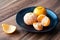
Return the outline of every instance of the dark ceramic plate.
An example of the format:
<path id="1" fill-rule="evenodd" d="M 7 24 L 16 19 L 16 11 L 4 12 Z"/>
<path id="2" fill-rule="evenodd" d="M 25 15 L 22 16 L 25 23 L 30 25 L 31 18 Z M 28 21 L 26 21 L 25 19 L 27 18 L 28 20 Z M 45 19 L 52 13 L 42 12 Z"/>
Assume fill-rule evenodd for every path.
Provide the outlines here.
<path id="1" fill-rule="evenodd" d="M 32 25 L 29 25 L 29 26 L 25 24 L 23 18 L 25 14 L 29 12 L 33 12 L 33 11 L 35 7 L 30 7 L 23 9 L 17 13 L 16 17 L 16 21 L 19 26 L 23 28 L 24 28 L 25 31 L 32 32 L 46 32 L 50 31 L 55 28 L 58 22 L 58 18 L 56 14 L 54 14 L 56 13 L 51 10 L 47 8 L 46 7 L 47 15 L 50 19 L 51 21 L 50 25 L 46 28 L 45 27 L 42 31 L 38 31 L 33 28 Z"/>

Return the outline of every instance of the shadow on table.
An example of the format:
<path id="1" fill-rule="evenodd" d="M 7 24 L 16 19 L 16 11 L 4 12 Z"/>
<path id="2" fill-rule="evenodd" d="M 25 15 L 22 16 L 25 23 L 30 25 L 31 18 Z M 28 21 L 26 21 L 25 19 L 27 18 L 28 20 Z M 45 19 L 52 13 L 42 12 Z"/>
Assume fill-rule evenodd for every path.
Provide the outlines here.
<path id="1" fill-rule="evenodd" d="M 52 39 L 56 34 L 57 36 L 60 31 L 60 27 L 59 24 L 60 26 L 60 22 L 55 29 L 51 31 L 43 33 L 35 33 L 27 32 L 26 35 L 22 38 L 21 39 L 25 38 L 24 37 L 34 39 L 35 38 L 36 39 L 41 39 L 39 38 L 44 37 L 48 40 Z M 22 32 L 24 34 L 22 31 L 24 30 L 20 30 L 21 31 L 17 30 L 14 34 L 13 32 L 13 35 L 22 35 L 20 33 Z M 36 36 L 33 38 L 30 38 L 33 37 L 34 34 Z M 27 36 L 28 34 L 29 36 L 29 37 Z M 25 32 L 26 31 L 24 31 L 24 32 Z"/>
<path id="2" fill-rule="evenodd" d="M 54 35 L 58 33 L 59 31 L 60 33 L 60 25 L 59 27 L 60 24 L 60 23 L 59 23 L 56 28 L 48 32 L 40 33 L 42 32 L 36 33 L 31 33 L 34 34 L 41 34 L 41 35 L 45 34 L 49 34 L 52 35 L 50 34 Z M 17 30 L 14 34 L 13 32 L 14 35 L 19 34 L 20 34 L 20 31 Z M 29 31 L 28 33 L 30 33 Z"/>

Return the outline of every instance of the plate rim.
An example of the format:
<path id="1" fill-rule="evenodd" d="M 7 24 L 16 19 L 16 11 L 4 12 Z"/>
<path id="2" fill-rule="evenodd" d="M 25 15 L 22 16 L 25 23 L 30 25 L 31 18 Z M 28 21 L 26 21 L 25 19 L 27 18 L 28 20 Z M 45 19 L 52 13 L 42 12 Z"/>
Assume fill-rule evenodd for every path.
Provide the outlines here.
<path id="1" fill-rule="evenodd" d="M 45 9 L 47 9 L 54 13 L 56 16 L 57 18 L 57 22 L 52 29 L 51 27 L 50 30 L 42 31 L 34 31 L 36 32 L 48 32 L 55 28 L 57 25 L 59 21 L 59 19 L 56 13 L 52 10 L 48 8 Z M 31 6 L 33 7 L 27 7 L 22 9 L 18 12 L 17 13 L 16 18 L 16 22 L 20 27 L 20 25 L 17 21 L 17 16 L 19 13 L 21 11 L 28 8 L 37 7 L 35 6 Z M 24 29 L 24 26 L 23 28 L 22 26 L 23 30 L 30 32 L 34 32 L 32 31 L 31 31 Z"/>

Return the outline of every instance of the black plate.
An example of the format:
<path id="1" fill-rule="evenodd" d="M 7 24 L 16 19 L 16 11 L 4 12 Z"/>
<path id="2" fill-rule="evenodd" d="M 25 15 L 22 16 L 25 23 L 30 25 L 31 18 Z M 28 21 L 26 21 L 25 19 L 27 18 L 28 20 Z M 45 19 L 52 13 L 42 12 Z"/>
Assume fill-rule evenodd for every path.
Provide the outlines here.
<path id="1" fill-rule="evenodd" d="M 33 28 L 32 25 L 29 25 L 29 26 L 25 24 L 23 18 L 25 14 L 29 12 L 33 12 L 33 11 L 35 7 L 30 7 L 23 9 L 17 13 L 16 17 L 16 21 L 19 26 L 23 28 L 24 28 L 25 31 L 32 32 L 46 32 L 50 31 L 55 28 L 58 22 L 58 18 L 56 14 L 54 14 L 56 13 L 51 10 L 47 8 L 46 7 L 47 13 L 48 18 L 49 17 L 51 21 L 50 25 L 46 28 L 45 27 L 42 31 L 38 31 Z"/>

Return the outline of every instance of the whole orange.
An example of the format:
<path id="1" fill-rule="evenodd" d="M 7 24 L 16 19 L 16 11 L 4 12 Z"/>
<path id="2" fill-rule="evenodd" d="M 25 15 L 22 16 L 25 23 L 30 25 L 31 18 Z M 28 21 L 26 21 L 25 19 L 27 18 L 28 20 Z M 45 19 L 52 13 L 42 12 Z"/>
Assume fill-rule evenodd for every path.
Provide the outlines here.
<path id="1" fill-rule="evenodd" d="M 35 8 L 33 12 L 34 13 L 38 16 L 41 14 L 47 15 L 46 14 L 46 9 L 44 7 L 40 6 L 39 6 Z"/>

